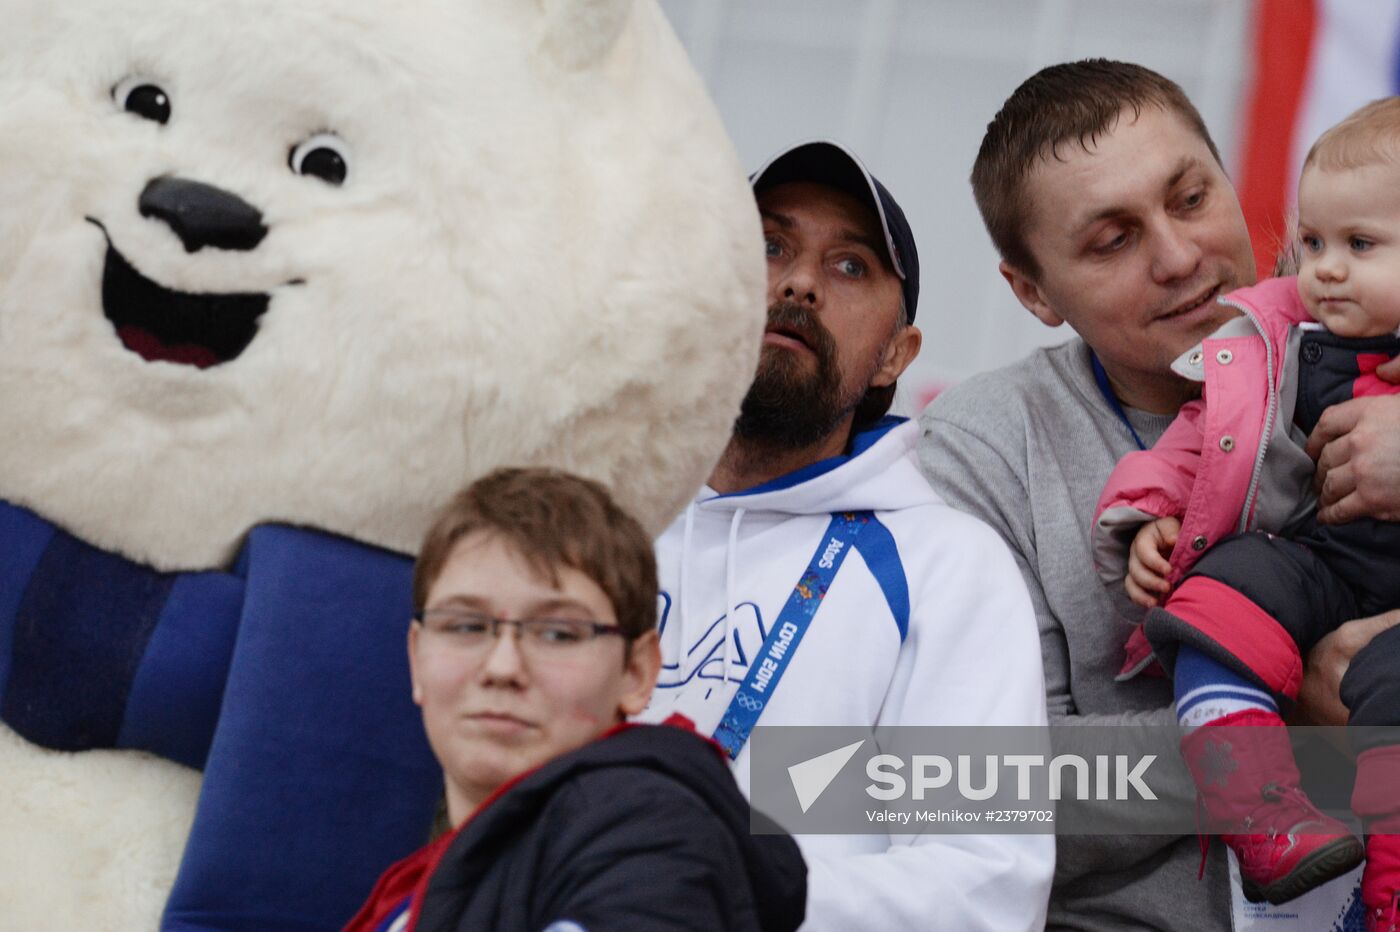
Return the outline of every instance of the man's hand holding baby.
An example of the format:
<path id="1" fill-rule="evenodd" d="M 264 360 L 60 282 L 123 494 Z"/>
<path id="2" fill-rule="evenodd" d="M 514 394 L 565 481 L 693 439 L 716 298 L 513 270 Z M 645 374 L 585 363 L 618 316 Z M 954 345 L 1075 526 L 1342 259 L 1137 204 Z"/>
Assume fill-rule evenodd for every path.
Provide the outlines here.
<path id="1" fill-rule="evenodd" d="M 1341 524 L 1363 516 L 1385 521 L 1400 521 L 1400 394 L 1355 399 L 1327 408 L 1309 439 L 1307 450 L 1318 462 L 1315 484 L 1320 496 L 1318 518 L 1325 524 Z M 1400 361 L 1398 357 L 1376 371 L 1388 380 L 1400 380 Z"/>

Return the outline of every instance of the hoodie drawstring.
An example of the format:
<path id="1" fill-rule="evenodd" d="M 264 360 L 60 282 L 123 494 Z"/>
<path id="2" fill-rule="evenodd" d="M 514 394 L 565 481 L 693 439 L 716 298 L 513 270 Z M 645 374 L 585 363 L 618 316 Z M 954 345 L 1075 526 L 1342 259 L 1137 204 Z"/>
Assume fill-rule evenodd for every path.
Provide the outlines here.
<path id="1" fill-rule="evenodd" d="M 735 603 L 735 583 L 737 541 L 740 524 L 746 510 L 740 507 L 735 509 L 731 522 L 725 558 L 725 621 L 723 663 L 723 681 L 726 687 L 730 677 L 730 648 L 733 627 L 732 620 L 737 607 Z"/>
<path id="2" fill-rule="evenodd" d="M 684 517 L 684 525 L 681 555 L 679 586 L 676 601 L 678 616 L 676 628 L 683 638 L 687 619 L 686 600 L 690 594 L 689 575 L 691 547 L 696 507 L 693 501 L 687 505 Z"/>

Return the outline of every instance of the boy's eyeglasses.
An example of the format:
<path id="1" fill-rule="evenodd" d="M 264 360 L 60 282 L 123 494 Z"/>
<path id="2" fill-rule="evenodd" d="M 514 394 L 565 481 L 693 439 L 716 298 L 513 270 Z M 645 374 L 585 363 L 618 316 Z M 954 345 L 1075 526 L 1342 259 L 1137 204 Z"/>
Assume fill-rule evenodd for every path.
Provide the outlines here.
<path id="1" fill-rule="evenodd" d="M 514 626 L 519 644 L 527 651 L 545 656 L 565 655 L 600 636 L 625 636 L 621 626 L 584 620 L 549 618 L 503 619 L 481 612 L 453 609 L 427 610 L 413 620 L 427 631 L 464 650 L 480 650 L 495 644 L 503 626 Z"/>

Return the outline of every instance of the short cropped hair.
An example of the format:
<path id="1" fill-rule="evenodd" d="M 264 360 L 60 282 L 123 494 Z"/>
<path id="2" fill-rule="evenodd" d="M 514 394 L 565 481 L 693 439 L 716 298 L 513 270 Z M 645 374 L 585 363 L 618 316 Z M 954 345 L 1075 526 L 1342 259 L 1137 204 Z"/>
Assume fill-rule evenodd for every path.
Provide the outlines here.
<path id="1" fill-rule="evenodd" d="M 1392 96 L 1373 101 L 1357 110 L 1322 134 L 1311 147 L 1303 163 L 1303 170 L 1313 166 L 1326 170 L 1348 170 L 1376 164 L 1400 164 L 1400 97 Z"/>
<path id="2" fill-rule="evenodd" d="M 1060 146 L 1070 142 L 1089 150 L 1101 135 L 1112 130 L 1123 111 L 1131 109 L 1135 117 L 1149 104 L 1177 114 L 1199 135 L 1219 164 L 1219 153 L 1198 111 L 1175 82 L 1140 65 L 1104 59 L 1090 59 L 1046 67 L 1022 83 L 1010 96 L 988 126 L 974 164 L 971 181 L 978 208 L 995 247 L 1006 262 L 1034 279 L 1041 271 L 1025 240 L 1024 229 L 1030 207 L 1025 191 L 1027 178 L 1042 159 L 1057 157 Z"/>
<path id="3" fill-rule="evenodd" d="M 427 534 L 415 566 L 413 584 L 415 610 L 423 611 L 428 594 L 458 541 L 478 531 L 493 535 L 513 546 L 534 570 L 557 586 L 560 567 L 576 569 L 597 584 L 608 597 L 628 643 L 657 626 L 658 585 L 653 543 L 637 521 L 616 504 L 601 484 L 557 470 L 540 468 L 503 468 L 493 472 L 464 488 L 439 514 Z"/>

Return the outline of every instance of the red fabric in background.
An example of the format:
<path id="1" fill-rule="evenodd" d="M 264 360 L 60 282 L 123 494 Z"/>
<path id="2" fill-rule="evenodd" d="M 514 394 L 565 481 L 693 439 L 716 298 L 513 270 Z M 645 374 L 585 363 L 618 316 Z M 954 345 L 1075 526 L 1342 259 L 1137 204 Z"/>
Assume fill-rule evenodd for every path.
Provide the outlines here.
<path id="1" fill-rule="evenodd" d="M 1254 68 L 1246 99 L 1245 145 L 1238 182 L 1238 192 L 1254 250 L 1259 278 L 1271 275 L 1277 251 L 1288 235 L 1286 208 L 1297 180 L 1291 176 L 1290 159 L 1294 130 L 1302 105 L 1304 87 L 1307 82 L 1317 18 L 1316 0 L 1256 0 L 1254 15 Z"/>

